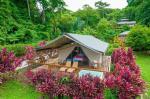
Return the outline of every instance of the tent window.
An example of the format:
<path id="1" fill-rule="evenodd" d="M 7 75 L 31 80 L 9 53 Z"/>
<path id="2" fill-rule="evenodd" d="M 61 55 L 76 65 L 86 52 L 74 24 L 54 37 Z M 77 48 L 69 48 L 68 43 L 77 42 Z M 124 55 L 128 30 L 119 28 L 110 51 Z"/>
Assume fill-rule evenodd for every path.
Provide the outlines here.
<path id="1" fill-rule="evenodd" d="M 88 58 L 83 51 L 81 47 L 75 47 L 73 51 L 71 53 L 67 58 L 66 60 L 71 60 L 73 62 L 74 61 L 78 61 L 79 62 L 79 66 L 89 66 L 89 59 Z"/>

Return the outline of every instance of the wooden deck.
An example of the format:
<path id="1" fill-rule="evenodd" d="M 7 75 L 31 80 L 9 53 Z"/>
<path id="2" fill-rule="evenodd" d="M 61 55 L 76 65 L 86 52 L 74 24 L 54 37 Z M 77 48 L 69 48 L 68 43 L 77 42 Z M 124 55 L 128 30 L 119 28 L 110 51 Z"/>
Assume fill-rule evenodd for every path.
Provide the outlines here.
<path id="1" fill-rule="evenodd" d="M 60 68 L 63 67 L 67 67 L 65 65 L 57 64 L 40 64 L 42 65 L 34 69 L 31 70 L 34 72 L 35 72 L 39 71 L 43 69 L 54 72 L 55 73 L 61 72 L 66 74 L 70 74 L 70 72 L 68 72 L 66 71 L 70 68 L 68 67 L 68 69 L 67 70 L 62 72 L 61 70 L 60 72 Z M 81 73 L 78 73 L 82 70 L 87 70 L 94 71 L 103 72 L 103 75 L 99 77 L 102 79 L 104 79 L 105 75 L 108 71 L 107 71 L 103 68 L 94 68 L 91 66 L 80 66 L 72 72 L 73 74 L 74 73 L 76 77 L 77 77 L 81 76 L 79 74 Z M 71 68 L 72 68 L 74 67 L 70 67 Z"/>
<path id="2" fill-rule="evenodd" d="M 33 71 L 37 71 L 41 69 L 44 69 L 53 71 L 58 72 L 61 67 L 67 67 L 65 65 L 61 64 L 52 64 L 40 63 L 41 66 L 34 69 L 33 70 Z M 103 67 L 95 68 L 92 66 L 80 66 L 73 72 L 77 73 L 82 70 L 88 70 L 95 71 L 104 72 L 108 72 L 106 68 Z M 72 68 L 71 66 L 70 68 Z"/>
<path id="3" fill-rule="evenodd" d="M 37 59 L 29 61 L 29 64 L 32 64 L 30 65 L 35 64 L 41 67 L 38 67 L 38 69 L 43 68 L 43 69 L 54 70 L 56 71 L 57 70 L 58 72 L 61 67 L 66 67 L 65 64 L 58 64 L 58 58 L 54 58 L 50 59 L 52 58 L 45 60 L 46 59 L 40 60 L 40 58 Z M 76 71 L 85 70 L 99 71 L 102 72 L 109 72 L 110 70 L 111 58 L 109 56 L 105 56 L 104 58 L 103 56 L 103 62 L 100 64 L 103 66 L 98 66 L 98 68 L 94 68 L 94 66 L 78 66 L 78 69 L 77 67 Z"/>

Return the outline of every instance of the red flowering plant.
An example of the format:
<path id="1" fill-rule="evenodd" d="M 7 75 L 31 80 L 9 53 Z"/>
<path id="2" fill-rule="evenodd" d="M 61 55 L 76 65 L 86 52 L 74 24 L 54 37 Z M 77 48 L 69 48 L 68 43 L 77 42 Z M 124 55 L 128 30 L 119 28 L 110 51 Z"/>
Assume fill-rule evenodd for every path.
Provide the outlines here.
<path id="1" fill-rule="evenodd" d="M 70 90 L 69 85 L 68 87 L 71 77 L 75 77 L 74 76 L 62 74 L 63 73 L 57 73 L 55 74 L 51 72 L 49 72 L 46 70 L 40 70 L 40 71 L 33 73 L 32 71 L 28 71 L 26 74 L 26 76 L 30 81 L 37 89 L 38 91 L 48 95 L 51 97 L 58 96 L 64 96 L 62 95 L 69 96 L 70 94 Z"/>
<path id="2" fill-rule="evenodd" d="M 122 99 L 134 99 L 145 91 L 145 82 L 142 80 L 140 70 L 135 61 L 135 59 L 133 55 L 132 49 L 130 47 L 127 52 L 125 49 L 122 48 L 115 50 L 112 55 L 112 62 L 115 66 L 114 72 L 113 70 L 112 73 L 106 76 L 105 83 L 107 87 L 113 90 L 117 90 L 117 98 Z"/>
<path id="3" fill-rule="evenodd" d="M 90 75 L 85 75 L 83 76 L 78 78 L 76 82 L 74 83 L 75 85 L 72 90 L 75 90 L 76 92 L 75 99 L 85 99 L 83 98 L 88 99 L 104 99 L 103 94 L 104 88 L 104 84 L 102 80 L 98 77 L 94 77 Z"/>
<path id="4" fill-rule="evenodd" d="M 13 52 L 8 52 L 6 48 L 4 48 L 4 50 L 3 48 L 1 52 L 0 50 L 0 83 L 4 82 L 2 81 L 9 79 L 7 78 L 11 78 L 9 76 L 10 74 L 14 74 L 14 72 L 18 66 L 20 66 L 21 63 L 23 59 L 21 58 L 17 58 Z"/>
<path id="5" fill-rule="evenodd" d="M 38 91 L 43 93 L 49 95 L 50 97 L 51 98 L 55 96 L 61 97 L 65 96 L 72 97 L 74 99 L 84 99 L 82 98 L 91 99 L 103 99 L 103 95 L 104 85 L 103 81 L 101 80 L 97 77 L 93 77 L 89 75 L 86 75 L 82 77 L 78 78 L 73 74 L 59 73 L 54 73 L 43 70 L 40 71 L 36 73 L 30 72 L 27 73 L 27 76 L 30 80 L 36 87 Z"/>
<path id="6" fill-rule="evenodd" d="M 44 47 L 46 45 L 47 41 L 42 41 L 38 43 L 39 48 L 40 47 Z"/>
<path id="7" fill-rule="evenodd" d="M 22 58 L 17 58 L 14 54 L 13 52 L 8 52 L 6 48 L 2 49 L 2 51 L 0 53 L 0 73 L 6 73 L 4 72 L 14 71 L 19 65 L 20 67 L 21 61 L 22 63 Z"/>
<path id="8" fill-rule="evenodd" d="M 24 58 L 24 59 L 31 60 L 35 57 L 36 53 L 34 47 L 30 46 L 27 46 L 25 47 L 26 51 Z"/>

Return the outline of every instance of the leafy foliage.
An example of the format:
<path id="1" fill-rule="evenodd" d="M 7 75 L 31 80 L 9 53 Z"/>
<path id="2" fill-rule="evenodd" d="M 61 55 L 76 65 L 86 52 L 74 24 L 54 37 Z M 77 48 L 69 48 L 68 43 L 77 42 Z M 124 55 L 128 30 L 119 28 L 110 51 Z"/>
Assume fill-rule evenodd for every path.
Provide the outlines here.
<path id="1" fill-rule="evenodd" d="M 98 8 L 94 9 L 88 5 L 82 7 L 84 8 L 74 12 L 70 11 L 64 8 L 65 4 L 66 3 L 62 0 L 27 0 L 23 1 L 19 0 L 20 1 L 12 0 L 13 1 L 5 0 L 1 0 L 0 2 L 1 4 L 0 9 L 1 13 L 0 18 L 0 43 L 1 45 L 10 44 L 16 44 L 20 43 L 27 44 L 33 42 L 38 42 L 42 40 L 51 40 L 61 35 L 65 32 L 79 33 L 82 34 L 89 34 L 106 41 L 112 41 L 112 38 L 120 31 L 116 31 L 116 23 L 115 21 L 119 20 L 121 17 L 121 10 L 117 9 L 104 8 L 109 5 L 108 4 L 104 2 L 98 2 L 94 5 Z M 103 29 L 101 22 L 105 25 Z M 109 21 L 109 20 L 114 20 L 110 22 Z"/>
<path id="2" fill-rule="evenodd" d="M 88 6 L 86 7 L 84 7 L 83 10 L 77 10 L 79 11 L 75 12 L 75 16 L 79 18 L 85 22 L 85 25 L 90 26 L 94 26 L 97 22 L 99 20 L 99 16 L 97 11 Z"/>
<path id="3" fill-rule="evenodd" d="M 45 46 L 47 42 L 46 41 L 42 41 L 38 43 L 39 48 L 40 47 L 44 47 Z"/>
<path id="4" fill-rule="evenodd" d="M 65 13 L 60 17 L 59 22 L 59 26 L 58 26 L 62 32 L 69 32 L 67 33 L 74 31 L 74 27 L 77 20 L 78 19 L 70 14 L 72 13 L 67 12 L 69 13 Z"/>
<path id="5" fill-rule="evenodd" d="M 150 21 L 148 20 L 150 20 L 150 16 L 148 14 L 150 13 L 150 9 L 147 9 L 150 4 L 150 1 L 148 0 L 128 0 L 128 2 L 129 6 L 125 9 L 125 14 L 128 18 L 136 20 L 141 23 L 146 25 L 150 25 Z"/>
<path id="6" fill-rule="evenodd" d="M 128 36 L 126 41 L 127 45 L 131 47 L 135 50 L 140 50 L 138 51 L 145 50 L 150 50 L 150 44 L 149 46 L 150 42 L 150 29 L 147 27 L 138 25 L 133 28 L 132 29 Z"/>
<path id="7" fill-rule="evenodd" d="M 105 2 L 99 1 L 95 3 L 95 6 L 98 8 L 104 8 L 109 6 L 109 4 Z"/>
<path id="8" fill-rule="evenodd" d="M 10 45 L 0 46 L 0 50 L 3 50 L 1 49 L 5 48 L 9 51 L 13 51 L 16 56 L 23 56 L 25 53 L 25 46 L 28 46 L 25 44 L 12 44 L 14 45 Z"/>
<path id="9" fill-rule="evenodd" d="M 1 84 L 5 81 L 3 80 L 8 80 L 9 78 L 13 78 L 15 76 L 14 72 L 17 67 L 20 66 L 20 65 L 23 60 L 22 58 L 17 58 L 14 54 L 13 52 L 8 52 L 6 48 L 5 48 L 1 50 L 0 53 L 0 84 Z"/>
<path id="10" fill-rule="evenodd" d="M 92 35 L 98 38 L 99 36 L 98 37 L 98 32 L 92 28 L 88 26 L 84 28 L 83 29 L 81 32 L 82 34 L 87 35 Z"/>
<path id="11" fill-rule="evenodd" d="M 113 40 L 113 39 L 117 34 L 117 32 L 113 29 L 114 23 L 112 21 L 108 21 L 108 20 L 104 18 L 102 19 L 101 19 L 97 25 L 97 29 L 100 34 L 98 34 L 99 36 L 99 38 L 104 39 L 106 41 Z"/>
<path id="12" fill-rule="evenodd" d="M 24 59 L 31 60 L 35 57 L 36 54 L 35 49 L 33 46 L 27 46 L 25 47 L 26 51 L 25 55 L 24 56 L 23 55 Z"/>
<path id="13" fill-rule="evenodd" d="M 48 72 L 44 70 L 42 70 L 35 73 L 34 73 L 30 71 L 26 73 L 27 76 L 32 83 L 36 86 L 37 90 L 38 90 L 43 93 L 47 94 L 52 97 L 57 96 L 70 96 L 74 98 L 75 99 L 90 98 L 99 99 L 103 99 L 103 96 L 104 84 L 102 80 L 99 80 L 101 79 L 97 77 L 93 77 L 89 75 L 86 75 L 79 78 L 78 78 L 74 76 L 76 75 L 72 74 L 56 73 Z"/>
<path id="14" fill-rule="evenodd" d="M 13 71 L 21 64 L 22 60 L 21 58 L 17 58 L 14 54 L 13 52 L 8 52 L 7 49 L 2 49 L 2 51 L 0 53 L 0 73 L 5 73 L 6 72 Z"/>
<path id="15" fill-rule="evenodd" d="M 135 98 L 145 91 L 146 85 L 145 87 L 145 82 L 142 80 L 139 68 L 136 64 L 135 61 L 131 48 L 130 47 L 126 53 L 125 49 L 121 48 L 122 49 L 117 49 L 117 50 L 113 52 L 112 57 L 112 61 L 115 66 L 115 68 L 113 72 L 107 76 L 105 82 L 108 88 L 112 89 L 113 90 L 117 90 L 117 97 L 120 99 L 130 99 Z"/>
<path id="16" fill-rule="evenodd" d="M 112 55 L 113 51 L 121 46 L 117 43 L 113 43 L 115 44 L 109 44 L 109 46 L 106 53 L 108 55 Z"/>
<path id="17" fill-rule="evenodd" d="M 13 1 L 5 0 L 1 0 L 0 3 L 0 13 L 1 11 L 0 20 L 0 44 L 3 45 L 8 44 L 25 43 L 30 43 L 34 41 L 35 42 L 42 40 L 47 40 L 54 39 L 54 37 L 52 37 L 48 36 L 52 33 L 49 32 L 53 32 L 52 29 L 53 28 L 51 24 L 42 24 L 40 18 L 41 15 L 40 14 L 38 11 L 38 9 L 36 6 L 36 1 L 34 0 L 27 1 L 29 1 L 31 17 L 28 16 L 28 9 L 26 5 L 26 0 L 23 1 L 19 0 L 20 1 L 12 0 Z M 53 1 L 56 7 L 55 7 L 57 10 L 57 4 L 60 2 L 57 2 Z M 46 1 L 48 0 L 44 0 L 42 1 Z M 59 1 L 61 0 L 57 0 Z M 48 20 L 47 22 L 49 22 Z M 57 37 L 56 35 L 55 37 Z"/>

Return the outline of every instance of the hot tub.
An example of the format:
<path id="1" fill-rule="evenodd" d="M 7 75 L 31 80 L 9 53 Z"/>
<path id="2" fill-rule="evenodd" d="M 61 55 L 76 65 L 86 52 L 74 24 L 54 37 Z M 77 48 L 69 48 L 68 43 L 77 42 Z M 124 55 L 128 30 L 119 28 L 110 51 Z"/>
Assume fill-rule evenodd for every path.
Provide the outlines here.
<path id="1" fill-rule="evenodd" d="M 103 72 L 96 71 L 88 70 L 81 70 L 79 73 L 79 77 L 83 76 L 84 75 L 89 74 L 95 77 L 100 77 L 102 80 L 104 76 Z"/>

